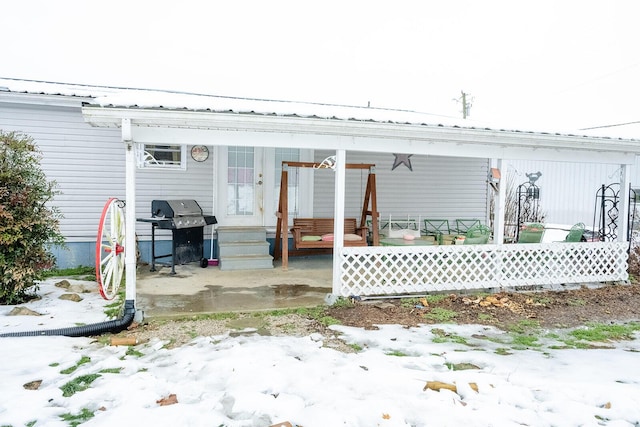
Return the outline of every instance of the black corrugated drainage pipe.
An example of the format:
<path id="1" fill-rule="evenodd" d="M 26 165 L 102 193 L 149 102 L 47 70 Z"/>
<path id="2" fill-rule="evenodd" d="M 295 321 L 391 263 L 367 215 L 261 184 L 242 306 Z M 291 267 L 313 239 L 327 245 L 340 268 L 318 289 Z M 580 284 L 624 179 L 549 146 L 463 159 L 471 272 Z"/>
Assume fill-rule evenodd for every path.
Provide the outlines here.
<path id="1" fill-rule="evenodd" d="M 66 336 L 71 337 L 94 336 L 109 332 L 116 333 L 126 329 L 133 321 L 135 314 L 135 305 L 134 300 L 125 300 L 123 316 L 119 319 L 81 326 L 55 329 L 49 330 L 41 330 L 5 333 L 0 334 L 0 337 L 15 337 L 38 336 Z"/>

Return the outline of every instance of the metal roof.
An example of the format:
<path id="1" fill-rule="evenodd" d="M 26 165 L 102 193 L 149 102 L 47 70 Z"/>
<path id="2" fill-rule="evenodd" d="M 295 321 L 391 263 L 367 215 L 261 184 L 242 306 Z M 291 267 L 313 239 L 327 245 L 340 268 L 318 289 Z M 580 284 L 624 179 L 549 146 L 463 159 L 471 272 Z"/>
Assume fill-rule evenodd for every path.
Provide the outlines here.
<path id="1" fill-rule="evenodd" d="M 467 120 L 409 110 L 332 104 L 224 96 L 161 90 L 75 84 L 28 80 L 0 78 L 0 93 L 18 93 L 34 95 L 46 95 L 76 98 L 85 105 L 96 107 L 139 110 L 155 110 L 227 113 L 336 120 L 413 125 L 444 128 L 493 131 L 535 135 L 550 135 L 574 137 L 597 138 L 607 140 L 634 141 L 640 142 L 638 139 L 610 137 L 562 131 L 516 129 L 494 124 L 485 124 Z"/>

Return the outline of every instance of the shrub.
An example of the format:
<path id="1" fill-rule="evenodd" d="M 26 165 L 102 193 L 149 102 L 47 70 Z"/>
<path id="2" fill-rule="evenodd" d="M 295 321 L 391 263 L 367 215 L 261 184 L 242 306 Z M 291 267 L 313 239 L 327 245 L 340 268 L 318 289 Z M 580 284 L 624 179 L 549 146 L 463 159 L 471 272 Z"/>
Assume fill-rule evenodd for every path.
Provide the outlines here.
<path id="1" fill-rule="evenodd" d="M 636 278 L 640 277 L 640 246 L 636 246 L 631 248 L 629 255 L 628 262 L 628 270 L 629 274 L 634 276 Z"/>
<path id="2" fill-rule="evenodd" d="M 28 296 L 28 290 L 37 290 L 36 280 L 41 280 L 45 269 L 50 268 L 55 264 L 55 259 L 48 249 L 52 245 L 64 245 L 64 240 L 59 231 L 59 220 L 61 216 L 57 209 L 48 204 L 56 193 L 56 181 L 49 182 L 40 167 L 41 154 L 31 137 L 13 132 L 4 132 L 0 129 L 0 304 L 15 304 L 24 301 Z"/>

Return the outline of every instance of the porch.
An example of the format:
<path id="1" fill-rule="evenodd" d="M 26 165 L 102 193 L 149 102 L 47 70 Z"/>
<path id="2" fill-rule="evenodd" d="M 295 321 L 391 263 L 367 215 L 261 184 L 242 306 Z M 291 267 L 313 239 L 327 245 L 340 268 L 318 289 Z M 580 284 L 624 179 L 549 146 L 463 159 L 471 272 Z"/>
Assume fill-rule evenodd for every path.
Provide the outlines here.
<path id="1" fill-rule="evenodd" d="M 630 179 L 629 167 L 640 152 L 637 141 L 608 139 L 569 134 L 515 131 L 485 127 L 469 127 L 464 123 L 432 125 L 424 123 L 424 118 L 410 113 L 397 116 L 391 112 L 360 109 L 313 111 L 305 108 L 306 115 L 291 114 L 295 106 L 266 103 L 246 111 L 238 106 L 222 107 L 223 100 L 217 100 L 210 109 L 185 109 L 192 99 L 184 99 L 184 104 L 170 108 L 134 103 L 128 104 L 107 98 L 83 109 L 84 120 L 97 127 L 119 127 L 125 148 L 126 202 L 135 208 L 126 210 L 126 247 L 135 247 L 136 212 L 149 207 L 136 205 L 136 148 L 143 144 L 205 145 L 222 150 L 226 147 L 252 147 L 312 150 L 330 154 L 333 186 L 310 186 L 307 217 L 332 217 L 334 221 L 334 255 L 331 268 L 331 297 L 402 295 L 440 291 L 618 281 L 627 279 L 627 238 L 629 203 L 623 196 L 618 204 L 616 241 L 587 243 L 504 245 L 507 185 L 498 173 L 488 176 L 489 170 L 499 172 L 507 159 L 533 159 L 560 162 L 603 163 L 619 165 L 619 188 L 628 188 Z M 472 194 L 485 203 L 483 221 L 492 224 L 494 245 L 396 247 L 390 246 L 344 247 L 344 218 L 353 216 L 347 191 L 347 164 L 357 155 L 365 157 L 369 154 L 380 156 L 392 154 L 408 160 L 410 155 L 426 159 L 458 158 L 483 159 L 483 165 L 454 174 L 431 176 L 429 182 L 439 185 L 425 185 L 423 180 L 398 209 L 405 211 L 414 199 L 430 203 L 421 212 L 441 218 L 432 206 L 443 206 L 460 217 L 478 217 L 462 211 Z M 452 185 L 472 172 L 479 173 L 475 183 L 459 189 L 455 204 L 424 195 L 423 188 L 439 188 L 442 194 L 451 194 Z M 135 258 L 129 250 L 126 254 L 127 300 L 144 293 L 136 291 Z M 263 186 L 275 188 L 274 181 L 265 186 L 264 176 L 249 176 L 233 190 L 246 187 L 247 199 L 258 193 Z M 388 195 L 416 179 L 401 169 L 389 182 Z M 264 219 L 275 197 L 270 197 L 267 204 L 258 204 L 263 226 L 268 225 Z M 229 213 L 229 205 L 218 197 L 213 213 Z M 282 239 L 286 251 L 288 228 L 285 220 L 275 239 Z M 290 212 L 286 205 L 275 210 L 287 219 Z M 225 183 L 227 167 L 221 167 L 219 177 Z M 493 211 L 488 204 L 489 192 L 494 192 Z M 265 276 L 261 273 L 255 275 L 264 281 Z"/>

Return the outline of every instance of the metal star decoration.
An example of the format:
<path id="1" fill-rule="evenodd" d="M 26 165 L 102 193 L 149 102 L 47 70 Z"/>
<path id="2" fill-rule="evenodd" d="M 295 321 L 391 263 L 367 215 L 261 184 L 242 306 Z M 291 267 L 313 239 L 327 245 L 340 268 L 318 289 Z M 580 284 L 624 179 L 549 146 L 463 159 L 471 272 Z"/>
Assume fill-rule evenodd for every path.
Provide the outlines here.
<path id="1" fill-rule="evenodd" d="M 412 158 L 412 154 L 399 154 L 393 153 L 395 157 L 394 163 L 391 170 L 395 170 L 399 165 L 404 164 L 408 169 L 412 171 L 412 165 L 410 159 L 411 156 Z"/>

